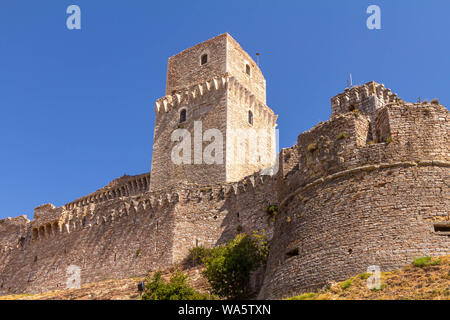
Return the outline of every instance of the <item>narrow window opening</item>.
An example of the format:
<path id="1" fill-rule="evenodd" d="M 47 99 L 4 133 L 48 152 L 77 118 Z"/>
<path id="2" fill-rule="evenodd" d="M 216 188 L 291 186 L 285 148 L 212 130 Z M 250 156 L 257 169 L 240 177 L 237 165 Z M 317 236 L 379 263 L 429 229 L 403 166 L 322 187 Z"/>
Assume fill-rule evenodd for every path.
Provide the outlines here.
<path id="1" fill-rule="evenodd" d="M 250 76 L 251 74 L 251 69 L 249 65 L 250 64 L 246 64 L 246 67 L 245 72 L 248 73 L 246 74 Z"/>
<path id="2" fill-rule="evenodd" d="M 369 124 L 367 135 L 366 138 L 366 143 L 373 142 L 375 141 L 373 141 L 374 139 L 372 133 L 372 124 L 370 121 Z"/>
<path id="3" fill-rule="evenodd" d="M 295 248 L 291 250 L 286 253 L 286 258 L 290 258 L 296 256 L 300 255 L 299 254 L 299 249 L 297 248 Z"/>
<path id="4" fill-rule="evenodd" d="M 251 111 L 249 111 L 248 114 L 248 123 L 252 125 L 253 125 L 253 115 Z"/>
<path id="5" fill-rule="evenodd" d="M 436 223 L 438 224 L 434 224 L 434 231 L 438 233 L 446 235 L 450 235 L 450 223 Z"/>
<path id="6" fill-rule="evenodd" d="M 21 247 L 23 247 L 25 242 L 25 237 L 21 237 L 19 240 L 19 243 Z"/>
<path id="7" fill-rule="evenodd" d="M 180 115 L 179 123 L 182 123 L 186 121 L 186 109 L 182 109 L 184 110 L 181 110 Z"/>
<path id="8" fill-rule="evenodd" d="M 203 54 L 201 57 L 201 65 L 203 65 L 207 63 L 208 61 L 208 56 L 207 54 Z"/>

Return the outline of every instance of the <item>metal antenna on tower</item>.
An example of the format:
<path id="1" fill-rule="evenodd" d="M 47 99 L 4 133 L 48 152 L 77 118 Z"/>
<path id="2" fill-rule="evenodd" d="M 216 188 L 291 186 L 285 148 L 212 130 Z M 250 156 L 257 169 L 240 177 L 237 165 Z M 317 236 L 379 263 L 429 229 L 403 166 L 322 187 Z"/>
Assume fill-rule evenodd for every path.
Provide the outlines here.
<path id="1" fill-rule="evenodd" d="M 256 53 L 257 59 L 257 64 L 259 68 L 259 59 L 260 53 Z"/>
<path id="2" fill-rule="evenodd" d="M 347 81 L 347 88 L 350 88 L 348 89 L 352 88 L 353 85 L 352 80 L 352 74 L 350 74 L 350 77 Z"/>

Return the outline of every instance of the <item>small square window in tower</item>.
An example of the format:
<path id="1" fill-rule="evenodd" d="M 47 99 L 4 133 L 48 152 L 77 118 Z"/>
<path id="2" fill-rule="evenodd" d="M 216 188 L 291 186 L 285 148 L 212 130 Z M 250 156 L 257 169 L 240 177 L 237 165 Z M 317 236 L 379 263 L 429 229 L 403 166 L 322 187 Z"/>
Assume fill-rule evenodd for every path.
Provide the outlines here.
<path id="1" fill-rule="evenodd" d="M 251 69 L 249 64 L 246 64 L 246 67 L 245 72 L 248 73 L 246 74 L 250 76 L 251 74 Z"/>
<path id="2" fill-rule="evenodd" d="M 208 56 L 207 54 L 203 54 L 201 57 L 201 65 L 203 65 L 207 63 L 208 61 Z"/>
<path id="3" fill-rule="evenodd" d="M 253 115 L 251 111 L 249 111 L 248 114 L 248 123 L 252 125 L 253 125 Z"/>
<path id="4" fill-rule="evenodd" d="M 182 123 L 186 121 L 186 109 L 182 109 L 184 110 L 181 110 L 180 114 L 179 123 Z"/>

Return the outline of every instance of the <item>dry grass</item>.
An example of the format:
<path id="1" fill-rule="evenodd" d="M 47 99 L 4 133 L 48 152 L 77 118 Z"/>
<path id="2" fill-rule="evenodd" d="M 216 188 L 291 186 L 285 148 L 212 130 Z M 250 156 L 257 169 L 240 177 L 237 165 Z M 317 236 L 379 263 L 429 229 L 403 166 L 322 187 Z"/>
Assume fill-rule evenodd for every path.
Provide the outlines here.
<path id="1" fill-rule="evenodd" d="M 16 295 L 0 296 L 0 300 L 138 300 L 140 297 L 137 287 L 138 282 L 145 280 L 144 276 L 139 277 L 131 277 L 126 279 L 114 280 L 106 280 L 99 282 L 92 283 L 84 285 L 79 289 L 71 289 L 52 291 L 35 294 L 20 294 Z M 189 277 L 189 283 L 195 288 L 201 292 L 207 292 L 209 288 L 207 281 L 203 278 L 200 267 L 195 267 L 183 270 Z M 180 268 L 174 267 L 162 272 L 162 276 L 166 281 L 169 277 Z M 152 276 L 153 272 L 148 275 Z"/>
<path id="2" fill-rule="evenodd" d="M 358 275 L 339 283 L 334 283 L 329 289 L 325 289 L 318 292 L 307 293 L 291 298 L 293 300 L 395 300 L 450 300 L 450 256 L 445 256 L 438 259 L 432 259 L 433 262 L 422 266 L 416 266 L 412 263 L 402 269 L 391 272 L 384 272 L 381 276 L 381 288 L 378 290 L 371 290 L 366 286 L 367 279 L 370 274 L 365 273 Z"/>

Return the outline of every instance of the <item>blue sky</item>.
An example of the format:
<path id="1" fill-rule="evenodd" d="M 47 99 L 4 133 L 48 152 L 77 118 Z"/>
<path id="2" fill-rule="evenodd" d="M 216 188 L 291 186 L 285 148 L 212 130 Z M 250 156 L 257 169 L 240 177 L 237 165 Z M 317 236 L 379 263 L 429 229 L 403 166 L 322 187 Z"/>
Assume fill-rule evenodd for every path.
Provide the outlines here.
<path id="1" fill-rule="evenodd" d="M 437 98 L 448 107 L 450 103 L 449 77 L 450 73 L 450 0 L 343 1 L 266 1 L 234 0 L 222 1 L 74 0 L 42 0 L 38 1 L 0 0 L 0 218 L 25 214 L 31 219 L 36 206 L 49 202 L 59 206 L 98 189 L 122 174 L 139 174 L 150 170 L 154 119 L 154 101 L 164 95 L 167 58 L 186 48 L 224 32 L 229 32 L 250 55 L 261 52 L 260 65 L 266 78 L 268 104 L 279 115 L 280 147 L 288 147 L 294 144 L 298 135 L 321 121 L 327 120 L 330 114 L 330 98 L 345 89 L 350 72 L 356 84 L 373 80 L 383 83 L 407 101 Z M 366 26 L 366 9 L 371 3 L 381 7 L 382 30 L 369 30 Z M 66 29 L 66 8 L 73 3 L 81 7 L 82 30 Z"/>

